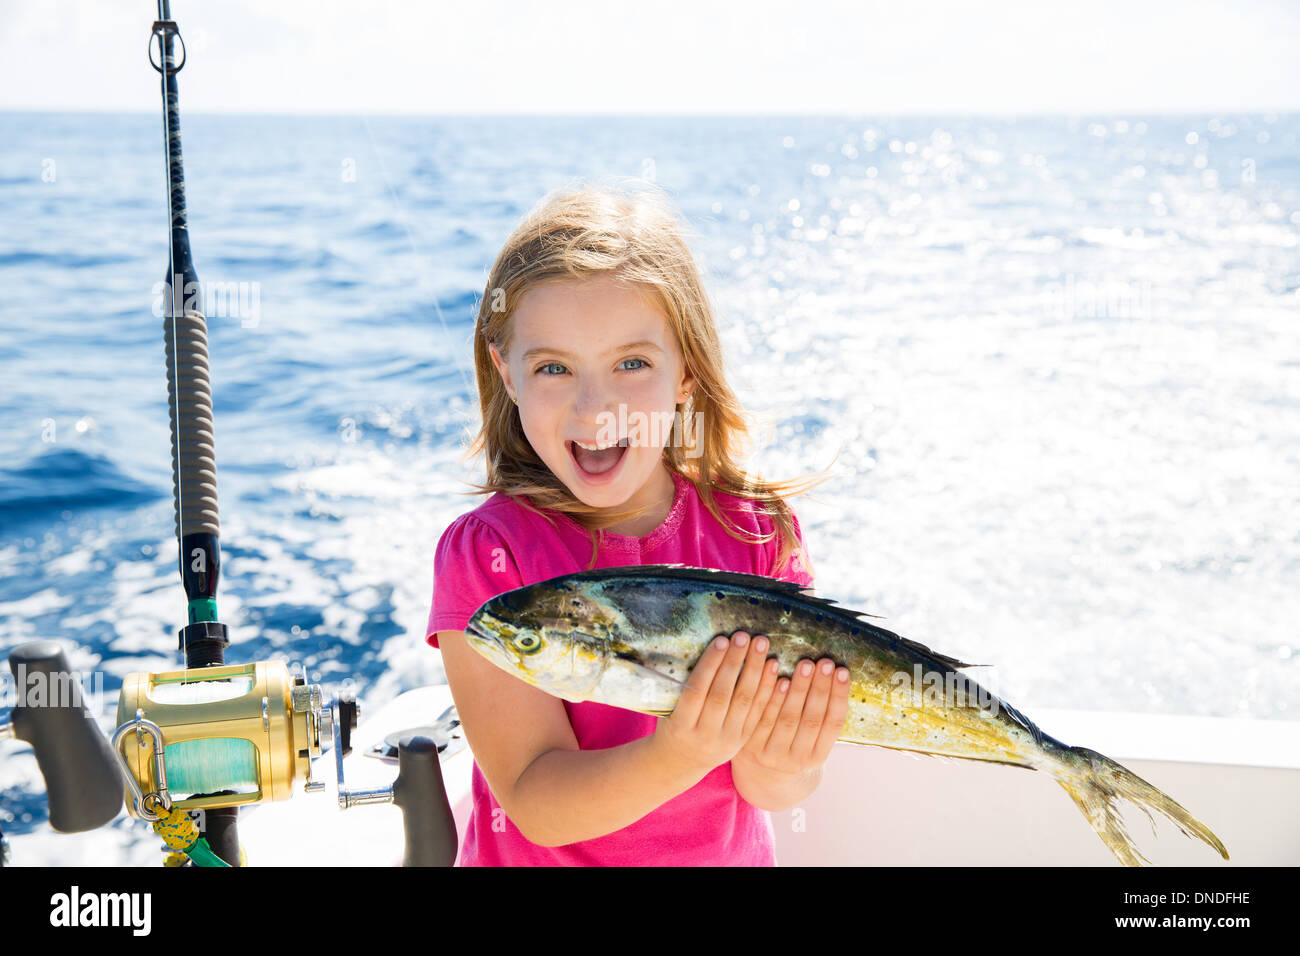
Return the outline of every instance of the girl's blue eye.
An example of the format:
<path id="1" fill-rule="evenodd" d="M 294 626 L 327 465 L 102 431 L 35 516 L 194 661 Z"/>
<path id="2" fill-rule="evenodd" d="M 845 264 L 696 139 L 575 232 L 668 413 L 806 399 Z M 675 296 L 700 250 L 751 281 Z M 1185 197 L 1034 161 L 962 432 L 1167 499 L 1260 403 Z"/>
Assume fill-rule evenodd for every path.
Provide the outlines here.
<path id="1" fill-rule="evenodd" d="M 552 374 L 546 372 L 547 369 L 556 368 L 564 369 L 566 367 L 557 362 L 552 362 L 539 367 L 534 374 Z M 637 358 L 624 359 L 622 363 L 633 362 L 639 362 L 642 366 L 631 369 L 624 369 L 627 371 L 639 371 L 643 367 L 648 368 L 649 364 L 643 359 Z"/>

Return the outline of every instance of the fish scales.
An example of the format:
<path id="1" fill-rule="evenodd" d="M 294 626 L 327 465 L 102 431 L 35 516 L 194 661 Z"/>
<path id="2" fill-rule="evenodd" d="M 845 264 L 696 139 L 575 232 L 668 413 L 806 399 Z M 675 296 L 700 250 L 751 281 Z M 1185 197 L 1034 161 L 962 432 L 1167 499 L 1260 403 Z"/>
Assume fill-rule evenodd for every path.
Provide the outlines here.
<path id="1" fill-rule="evenodd" d="M 469 644 L 495 665 L 553 695 L 572 701 L 592 701 L 661 716 L 672 713 L 693 667 L 714 637 L 741 631 L 769 637 L 768 656 L 777 658 L 780 675 L 791 676 L 799 660 L 830 658 L 850 671 L 850 705 L 841 741 L 946 757 L 993 762 L 1048 772 L 1062 786 L 1109 849 L 1125 866 L 1144 863 L 1115 808 L 1118 798 L 1129 800 L 1149 817 L 1151 808 L 1169 818 L 1185 835 L 1202 840 L 1228 859 L 1227 851 L 1212 832 L 1169 797 L 1104 755 L 1051 738 L 1020 712 L 960 672 L 970 665 L 868 622 L 863 616 L 792 584 L 754 575 L 675 565 L 646 565 L 572 573 L 511 591 L 489 600 L 473 615 L 465 631 Z"/>
<path id="2" fill-rule="evenodd" d="M 780 675 L 791 676 L 799 660 L 829 657 L 850 671 L 850 706 L 843 741 L 956 757 L 1034 766 L 1021 755 L 1028 732 L 1003 710 L 977 706 L 983 689 L 962 675 L 969 706 L 953 706 L 923 701 L 924 686 L 900 693 L 898 675 L 913 676 L 915 663 L 946 677 L 955 670 L 930 653 L 827 602 L 818 603 L 795 588 L 789 594 L 756 596 L 750 586 L 720 582 L 711 590 L 684 588 L 668 580 L 651 580 L 625 575 L 606 578 L 598 589 L 618 632 L 639 634 L 636 646 L 622 652 L 639 654 L 644 665 L 684 681 L 694 663 L 714 636 L 740 630 L 769 637 L 768 657 L 776 657 Z M 670 713 L 677 697 L 669 686 L 661 696 L 605 702 L 649 713 Z M 1014 739 L 1014 745 L 1005 745 L 1003 737 Z"/>

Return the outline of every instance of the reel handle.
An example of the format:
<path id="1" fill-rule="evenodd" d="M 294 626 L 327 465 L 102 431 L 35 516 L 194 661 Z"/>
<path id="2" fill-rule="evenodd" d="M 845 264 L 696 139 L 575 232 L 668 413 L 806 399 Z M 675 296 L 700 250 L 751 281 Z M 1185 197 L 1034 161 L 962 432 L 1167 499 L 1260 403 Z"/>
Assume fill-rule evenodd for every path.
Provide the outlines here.
<path id="1" fill-rule="evenodd" d="M 458 844 L 457 828 L 446 794 L 440 766 L 438 749 L 434 740 L 420 733 L 401 737 L 398 743 L 399 773 L 392 786 L 393 802 L 403 810 L 405 838 L 404 867 L 451 867 L 456 859 Z"/>
<path id="2" fill-rule="evenodd" d="M 21 645 L 9 654 L 9 666 L 15 678 L 18 702 L 11 712 L 12 734 L 32 746 L 46 784 L 50 823 L 54 830 L 67 833 L 88 831 L 104 825 L 115 817 L 123 806 L 123 785 L 118 763 L 96 721 L 83 704 L 81 684 L 70 669 L 63 649 L 57 642 L 46 640 Z"/>

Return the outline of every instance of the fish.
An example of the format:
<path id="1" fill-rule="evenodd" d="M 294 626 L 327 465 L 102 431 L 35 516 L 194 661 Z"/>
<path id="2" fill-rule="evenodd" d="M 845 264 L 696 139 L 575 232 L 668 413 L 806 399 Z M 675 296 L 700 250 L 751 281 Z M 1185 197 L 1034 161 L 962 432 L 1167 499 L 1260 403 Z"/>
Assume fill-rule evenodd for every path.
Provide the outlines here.
<path id="1" fill-rule="evenodd" d="M 595 702 L 661 717 L 671 714 L 692 669 L 714 637 L 741 631 L 767 637 L 781 675 L 790 676 L 799 660 L 829 657 L 850 672 L 850 703 L 841 741 L 954 759 L 983 761 L 1047 772 L 1060 784 L 1110 851 L 1125 867 L 1149 864 L 1129 835 L 1116 805 L 1121 797 L 1142 809 L 1156 832 L 1151 809 L 1163 814 L 1186 836 L 1202 840 L 1227 860 L 1228 852 L 1212 831 L 1166 794 L 1100 752 L 1063 744 L 961 671 L 972 666 L 868 622 L 868 617 L 793 583 L 756 575 L 676 564 L 654 564 L 590 570 L 558 576 L 497 595 L 475 610 L 464 632 L 471 647 L 496 666 L 551 695 L 573 702 Z"/>

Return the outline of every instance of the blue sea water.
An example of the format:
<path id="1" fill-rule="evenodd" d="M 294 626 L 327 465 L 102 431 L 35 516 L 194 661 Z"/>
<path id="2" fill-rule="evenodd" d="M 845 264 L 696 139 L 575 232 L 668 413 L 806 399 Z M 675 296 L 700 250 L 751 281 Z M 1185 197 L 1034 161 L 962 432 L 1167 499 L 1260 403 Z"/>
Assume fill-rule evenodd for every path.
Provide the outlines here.
<path id="1" fill-rule="evenodd" d="M 796 502 L 822 594 L 885 618 L 885 626 L 965 660 L 991 664 L 978 679 L 1032 715 L 1034 706 L 1297 720 L 1300 704 L 1300 117 L 1283 115 L 978 118 L 535 118 L 252 117 L 184 115 L 183 132 L 193 252 L 200 278 L 246 291 L 239 307 L 208 315 L 225 563 L 219 605 L 233 638 L 231 661 L 284 656 L 332 687 L 348 679 L 371 706 L 442 677 L 436 654 L 423 644 L 435 544 L 446 523 L 481 500 L 459 494 L 482 467 L 459 459 L 477 418 L 470 331 L 489 265 L 512 226 L 547 191 L 580 176 L 652 177 L 672 194 L 695 229 L 691 241 L 720 320 L 730 380 L 765 427 L 754 467 L 776 478 L 834 465 L 838 478 Z M 0 654 L 34 638 L 64 640 L 76 667 L 102 675 L 106 724 L 123 674 L 177 666 L 175 633 L 186 615 L 175 564 L 162 322 L 155 309 L 167 259 L 162 123 L 157 115 L 0 114 Z M 0 768 L 5 832 L 27 833 L 45 819 L 35 761 L 7 754 Z"/>

